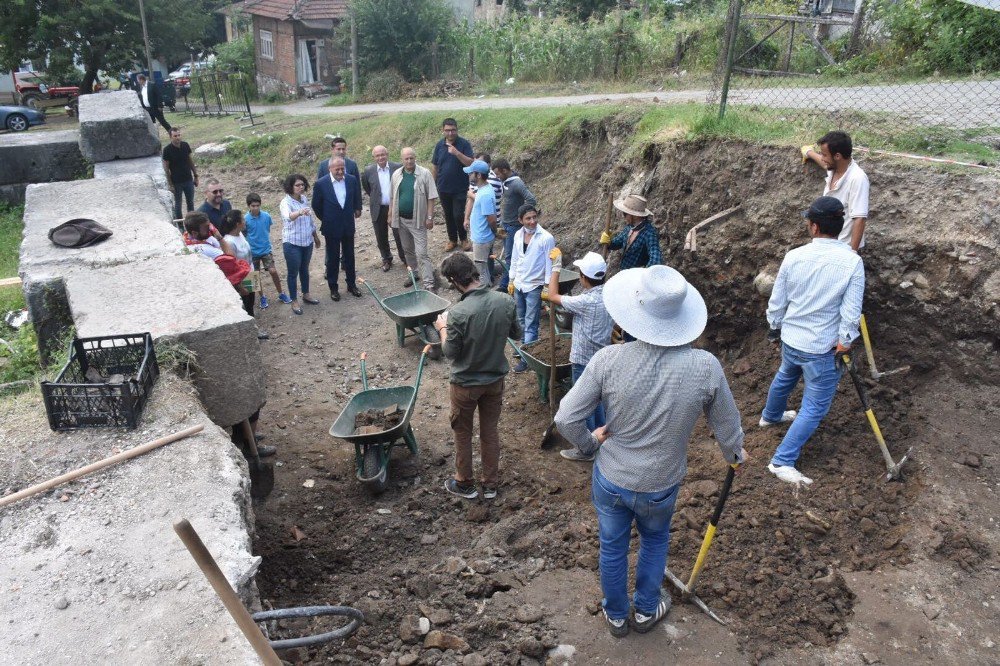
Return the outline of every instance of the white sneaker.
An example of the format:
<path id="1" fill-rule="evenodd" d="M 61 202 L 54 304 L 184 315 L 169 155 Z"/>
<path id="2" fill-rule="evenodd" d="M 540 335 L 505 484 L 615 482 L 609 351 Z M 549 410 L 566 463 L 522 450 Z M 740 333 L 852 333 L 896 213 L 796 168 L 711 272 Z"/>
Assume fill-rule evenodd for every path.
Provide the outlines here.
<path id="1" fill-rule="evenodd" d="M 796 410 L 787 410 L 782 415 L 781 419 L 777 422 L 768 421 L 761 417 L 758 424 L 760 428 L 764 428 L 779 424 L 780 423 L 788 423 L 794 420 L 797 414 Z"/>
<path id="2" fill-rule="evenodd" d="M 797 486 L 801 484 L 809 485 L 814 481 L 810 478 L 805 476 L 793 466 L 776 466 L 773 464 L 768 464 L 769 471 L 776 475 L 778 479 L 784 482 L 796 485 Z"/>

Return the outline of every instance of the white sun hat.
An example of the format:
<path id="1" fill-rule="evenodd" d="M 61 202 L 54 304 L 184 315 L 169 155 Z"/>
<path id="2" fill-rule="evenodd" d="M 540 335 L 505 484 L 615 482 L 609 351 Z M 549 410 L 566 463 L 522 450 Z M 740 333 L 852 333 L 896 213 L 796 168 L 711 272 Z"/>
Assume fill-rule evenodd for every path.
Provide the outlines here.
<path id="1" fill-rule="evenodd" d="M 632 268 L 617 273 L 606 284 L 603 293 L 605 307 L 616 323 L 625 331 L 637 339 L 658 346 L 676 346 L 689 343 L 697 339 L 705 329 L 707 322 L 707 310 L 703 297 L 678 271 L 667 266 L 657 265 L 647 268 Z"/>

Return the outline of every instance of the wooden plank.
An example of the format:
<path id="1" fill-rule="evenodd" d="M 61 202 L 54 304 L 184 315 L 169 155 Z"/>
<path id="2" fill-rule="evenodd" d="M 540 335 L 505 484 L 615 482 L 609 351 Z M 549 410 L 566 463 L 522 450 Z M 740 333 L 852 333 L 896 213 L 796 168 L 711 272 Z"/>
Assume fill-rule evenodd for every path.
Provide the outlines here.
<path id="1" fill-rule="evenodd" d="M 821 43 L 811 30 L 808 30 L 804 32 L 806 36 L 827 62 L 830 66 L 837 63 L 833 57 Z"/>
<path id="2" fill-rule="evenodd" d="M 853 19 L 849 18 L 819 17 L 765 14 L 761 14 L 752 13 L 748 14 L 742 14 L 742 18 L 753 20 L 778 20 L 798 23 L 818 25 L 842 25 L 849 26 L 853 24 Z"/>
<path id="3" fill-rule="evenodd" d="M 15 286 L 21 285 L 21 277 L 14 277 L 8 278 L 0 279 L 0 287 Z"/>

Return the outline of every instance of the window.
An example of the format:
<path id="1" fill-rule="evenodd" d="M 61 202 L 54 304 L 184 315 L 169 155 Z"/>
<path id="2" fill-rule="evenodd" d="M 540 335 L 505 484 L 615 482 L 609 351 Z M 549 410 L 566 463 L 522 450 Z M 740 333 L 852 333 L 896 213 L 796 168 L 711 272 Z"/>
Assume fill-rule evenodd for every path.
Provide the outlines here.
<path id="1" fill-rule="evenodd" d="M 262 57 L 270 60 L 274 60 L 274 52 L 272 34 L 270 31 L 260 30 L 260 52 Z"/>

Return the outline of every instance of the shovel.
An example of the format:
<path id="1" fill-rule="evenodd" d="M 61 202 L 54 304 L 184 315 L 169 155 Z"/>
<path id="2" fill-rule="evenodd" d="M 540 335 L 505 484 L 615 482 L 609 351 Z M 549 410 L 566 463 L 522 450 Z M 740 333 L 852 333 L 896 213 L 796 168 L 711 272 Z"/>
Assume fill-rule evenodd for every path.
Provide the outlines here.
<path id="1" fill-rule="evenodd" d="M 700 609 L 720 624 L 725 626 L 727 624 L 702 601 L 694 592 L 694 586 L 700 572 L 704 565 L 714 537 L 715 532 L 730 491 L 738 465 L 730 465 L 714 511 L 704 536 L 703 541 L 687 584 L 684 583 L 668 569 L 664 570 L 666 576 L 682 594 L 682 598 L 693 603 Z"/>
<path id="2" fill-rule="evenodd" d="M 551 303 L 548 308 L 550 344 L 550 373 L 548 385 L 548 395 L 551 421 L 543 434 L 541 445 L 543 449 L 549 448 L 558 443 L 566 441 L 558 432 L 554 419 L 556 408 L 555 392 L 557 377 L 556 336 L 556 328 L 554 307 Z"/>
<path id="3" fill-rule="evenodd" d="M 852 361 L 850 354 L 842 354 L 841 359 L 848 369 L 865 412 L 866 417 L 878 443 L 887 468 L 886 480 L 899 480 L 902 466 L 910 457 L 913 450 L 911 446 L 898 463 L 894 462 L 882 434 L 857 370 Z"/>
<path id="4" fill-rule="evenodd" d="M 251 481 L 251 496 L 255 499 L 264 499 L 272 492 L 274 485 L 274 469 L 272 464 L 261 462 L 256 445 L 256 440 L 249 419 L 245 419 L 241 424 L 244 438 L 248 443 L 248 448 L 251 454 L 248 463 Z"/>

